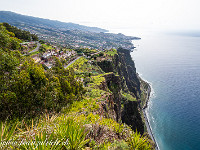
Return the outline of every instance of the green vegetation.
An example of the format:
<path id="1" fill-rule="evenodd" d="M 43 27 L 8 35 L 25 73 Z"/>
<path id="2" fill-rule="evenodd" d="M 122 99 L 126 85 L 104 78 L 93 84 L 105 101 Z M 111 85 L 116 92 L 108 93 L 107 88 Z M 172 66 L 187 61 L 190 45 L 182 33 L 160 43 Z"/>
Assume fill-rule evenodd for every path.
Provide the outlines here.
<path id="1" fill-rule="evenodd" d="M 1 120 L 0 125 L 0 144 L 1 149 L 32 149 L 36 150 L 65 149 L 75 150 L 84 149 L 110 149 L 152 149 L 146 136 L 141 136 L 138 132 L 134 132 L 128 125 L 116 121 L 116 117 L 114 108 L 116 105 L 113 100 L 115 91 L 118 91 L 118 85 L 110 80 L 110 91 L 105 77 L 114 74 L 103 72 L 94 60 L 82 57 L 76 61 L 65 70 L 64 65 L 60 59 L 56 57 L 54 60 L 55 63 L 51 69 L 45 70 L 41 64 L 37 64 L 29 56 L 25 57 L 17 50 L 12 49 L 11 43 L 16 40 L 18 45 L 20 40 L 13 36 L 15 35 L 8 31 L 1 25 L 0 31 L 1 35 L 0 59 L 0 115 Z M 130 101 L 137 100 L 129 93 L 119 92 L 120 96 Z M 51 48 L 48 45 L 42 46 L 46 49 Z M 113 50 L 109 55 L 115 55 Z M 24 143 L 19 144 L 20 140 Z M 4 144 L 8 142 L 11 144 Z M 20 46 L 15 48 L 20 48 Z"/>
<path id="2" fill-rule="evenodd" d="M 28 149 L 35 150 L 58 150 L 63 149 L 61 148 L 65 145 L 62 145 L 60 140 L 55 141 L 57 142 L 52 142 L 54 134 L 52 132 L 49 136 L 45 133 L 47 132 L 46 131 L 40 132 L 37 134 L 36 134 L 34 139 L 27 139 L 28 142 L 24 144 L 19 146 L 19 149 L 26 150 L 30 150 Z"/>
<path id="3" fill-rule="evenodd" d="M 39 52 L 43 53 L 46 52 L 47 49 L 45 48 L 44 43 L 41 47 L 40 45 Z"/>
<path id="4" fill-rule="evenodd" d="M 29 54 L 28 56 L 32 56 L 40 53 L 40 51 L 36 51 L 34 52 Z"/>
<path id="5" fill-rule="evenodd" d="M 130 149 L 142 150 L 146 149 L 144 150 L 150 150 L 152 149 L 150 144 L 147 142 L 148 140 L 147 138 L 142 136 L 136 131 L 133 135 L 132 133 L 128 139 L 128 142 Z"/>
<path id="6" fill-rule="evenodd" d="M 93 49 L 83 48 L 78 49 L 74 50 L 79 54 L 83 54 L 87 56 L 90 56 L 98 52 L 97 50 Z"/>
<path id="7" fill-rule="evenodd" d="M 35 44 L 30 48 L 29 47 L 29 52 L 33 50 L 37 47 L 37 43 L 33 43 Z"/>
<path id="8" fill-rule="evenodd" d="M 0 139 L 0 147 L 7 148 L 7 145 L 4 145 L 4 141 L 5 143 L 8 142 L 10 140 L 14 140 L 13 135 L 15 131 L 17 126 L 17 122 L 13 123 L 12 125 L 7 123 L 0 122 L 0 136 L 1 134 Z"/>
<path id="9" fill-rule="evenodd" d="M 49 44 L 42 44 L 43 48 L 47 50 L 53 49 L 51 45 Z"/>
<path id="10" fill-rule="evenodd" d="M 87 61 L 89 60 L 83 57 L 81 57 L 68 67 L 69 68 L 73 68 L 75 72 L 77 78 L 78 76 L 80 79 L 80 77 L 84 78 L 89 77 L 93 75 L 98 75 L 99 73 L 103 73 L 103 72 L 100 68 L 96 63 L 92 61 Z"/>
<path id="11" fill-rule="evenodd" d="M 5 50 L 13 49 L 12 50 L 20 49 L 20 46 L 21 40 L 20 40 L 17 38 L 16 38 L 14 33 L 10 32 L 7 30 L 6 29 L 3 25 L 4 24 L 0 23 L 0 49 Z"/>
<path id="12" fill-rule="evenodd" d="M 134 98 L 131 94 L 123 92 L 122 91 L 122 95 L 126 100 L 131 101 L 137 101 L 135 97 Z"/>
<path id="13" fill-rule="evenodd" d="M 106 50 L 108 51 L 104 52 L 110 56 L 115 56 L 113 55 L 117 54 L 117 50 L 115 49 L 109 49 L 111 50 Z"/>
<path id="14" fill-rule="evenodd" d="M 72 100 L 80 100 L 84 92 L 84 90 L 81 83 L 75 79 L 73 69 L 66 70 L 62 67 L 61 62 L 56 58 L 56 63 L 52 70 L 45 72 L 42 66 L 38 64 L 34 63 L 33 59 L 25 58 L 21 57 L 19 53 L 15 52 L 9 52 L 0 51 L 0 64 L 1 68 L 0 73 L 0 85 L 1 83 L 0 92 L 0 108 L 1 110 L 0 115 L 1 119 L 6 119 L 9 115 L 11 118 L 20 117 L 24 117 L 24 113 L 30 117 L 42 112 L 45 109 L 52 111 L 59 111 L 62 107 L 62 106 L 72 102 Z"/>
<path id="15" fill-rule="evenodd" d="M 37 35 L 33 34 L 32 34 L 28 31 L 26 31 L 19 29 L 16 27 L 12 26 L 7 23 L 3 23 L 3 25 L 6 29 L 7 30 L 10 32 L 14 33 L 17 38 L 22 40 L 25 41 L 38 41 L 38 39 Z"/>
<path id="16" fill-rule="evenodd" d="M 83 57 L 82 57 L 80 58 L 74 62 L 74 63 L 69 66 L 70 68 L 74 68 L 75 71 L 80 69 L 78 68 L 81 66 L 86 62 L 88 61 Z"/>
<path id="17" fill-rule="evenodd" d="M 63 145 L 67 148 L 66 149 L 76 150 L 80 149 L 85 146 L 85 144 L 89 142 L 89 139 L 85 140 L 85 138 L 87 134 L 87 132 L 84 132 L 85 128 L 80 126 L 81 125 L 75 122 L 71 119 L 68 119 L 68 120 L 61 122 L 59 125 L 57 133 L 59 138 L 62 139 L 67 139 L 68 144 L 67 142 L 65 145 Z"/>

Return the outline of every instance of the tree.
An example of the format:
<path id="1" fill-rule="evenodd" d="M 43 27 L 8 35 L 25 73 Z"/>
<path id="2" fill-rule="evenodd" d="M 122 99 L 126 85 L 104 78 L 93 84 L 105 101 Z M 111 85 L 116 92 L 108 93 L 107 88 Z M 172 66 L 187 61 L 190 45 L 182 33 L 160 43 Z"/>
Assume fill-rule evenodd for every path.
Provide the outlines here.
<path id="1" fill-rule="evenodd" d="M 0 49 L 0 112 L 0 119 L 6 119 L 9 115 L 12 119 L 13 117 L 20 118 L 25 116 L 32 117 L 41 113 L 45 111 L 43 110 L 54 111 L 52 110 L 59 111 L 64 106 L 75 101 L 80 100 L 85 91 L 81 82 L 80 82 L 75 78 L 75 74 L 73 68 L 65 69 L 62 63 L 59 59 L 55 57 L 55 64 L 53 68 L 45 71 L 41 64 L 38 64 L 33 61 L 32 58 L 27 57 L 23 57 L 18 51 L 14 51 L 7 49 L 6 51 Z"/>
<path id="2" fill-rule="evenodd" d="M 41 47 L 40 45 L 39 51 L 43 53 L 46 52 L 46 48 L 42 45 Z"/>
<path id="3" fill-rule="evenodd" d="M 34 34 L 31 34 L 33 42 L 34 41 L 38 41 L 38 36 Z"/>
<path id="4" fill-rule="evenodd" d="M 0 26 L 0 48 L 4 50 L 10 49 L 17 50 L 15 49 L 20 49 L 20 44 L 21 40 L 20 40 L 17 38 L 16 38 L 14 33 L 10 32 L 7 30 L 6 29 L 1 23 Z"/>
<path id="5" fill-rule="evenodd" d="M 25 31 L 17 28 L 17 27 L 9 25 L 8 23 L 3 23 L 3 25 L 6 29 L 7 30 L 10 32 L 12 32 L 16 35 L 14 36 L 20 39 L 25 41 L 29 41 L 33 40 L 34 41 L 38 41 L 38 39 L 37 35 L 33 34 L 32 35 L 29 31 Z"/>

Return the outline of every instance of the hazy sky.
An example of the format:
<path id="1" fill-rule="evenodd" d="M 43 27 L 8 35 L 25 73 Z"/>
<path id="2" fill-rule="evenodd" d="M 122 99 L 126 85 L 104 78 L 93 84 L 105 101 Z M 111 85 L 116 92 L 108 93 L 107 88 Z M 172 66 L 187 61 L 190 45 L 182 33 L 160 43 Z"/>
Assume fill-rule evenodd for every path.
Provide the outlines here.
<path id="1" fill-rule="evenodd" d="M 27 15 L 44 18 L 52 19 L 67 22 L 72 22 L 91 26 L 95 26 L 102 27 L 107 29 L 120 28 L 124 28 L 163 29 L 200 29 L 200 8 L 200 0 L 0 0 L 0 10 L 7 10 Z"/>

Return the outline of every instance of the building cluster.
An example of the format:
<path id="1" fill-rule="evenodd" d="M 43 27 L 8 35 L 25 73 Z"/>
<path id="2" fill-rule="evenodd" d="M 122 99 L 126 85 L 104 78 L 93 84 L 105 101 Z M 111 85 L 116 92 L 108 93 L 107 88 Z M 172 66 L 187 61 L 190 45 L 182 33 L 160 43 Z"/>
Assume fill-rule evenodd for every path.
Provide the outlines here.
<path id="1" fill-rule="evenodd" d="M 57 29 L 49 27 L 37 25 L 39 26 L 31 27 L 28 28 L 24 27 L 24 28 L 32 33 L 37 34 L 39 38 L 49 42 L 53 44 L 58 44 L 66 47 L 67 46 L 71 46 L 75 48 L 82 48 L 97 49 L 101 50 L 105 49 L 109 49 L 113 48 L 116 49 L 120 47 L 127 49 L 133 49 L 133 45 L 131 41 L 139 38 L 134 37 L 126 36 L 122 34 L 118 34 L 106 33 L 100 32 L 102 33 L 96 33 L 87 31 L 75 30 Z"/>
<path id="2" fill-rule="evenodd" d="M 55 63 L 54 58 L 54 57 L 58 57 L 58 58 L 67 60 L 71 60 L 72 57 L 76 57 L 77 55 L 77 53 L 75 51 L 71 50 L 64 50 L 64 51 L 57 49 L 53 49 L 49 50 L 41 55 L 39 54 L 37 54 L 31 57 L 36 61 L 34 62 L 40 63 L 46 66 L 50 69 L 54 64 Z"/>

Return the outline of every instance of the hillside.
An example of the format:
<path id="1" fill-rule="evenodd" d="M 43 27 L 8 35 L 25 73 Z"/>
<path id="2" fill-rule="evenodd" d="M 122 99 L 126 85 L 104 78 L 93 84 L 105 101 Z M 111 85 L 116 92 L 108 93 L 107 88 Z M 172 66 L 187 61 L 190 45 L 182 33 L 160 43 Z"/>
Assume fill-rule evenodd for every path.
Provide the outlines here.
<path id="1" fill-rule="evenodd" d="M 77 24 L 71 23 L 67 23 L 59 21 L 46 19 L 35 17 L 23 15 L 8 11 L 0 11 L 0 22 L 6 22 L 10 24 L 18 27 L 22 25 L 23 24 L 34 26 L 39 26 L 56 28 L 61 28 L 69 30 L 75 30 L 75 29 L 84 31 L 99 32 L 107 32 L 107 30 L 95 27 L 89 27 Z"/>
<path id="2" fill-rule="evenodd" d="M 126 49 L 130 49 L 130 50 L 134 48 L 134 46 L 131 41 L 139 38 L 136 37 L 126 36 L 122 34 L 104 33 L 106 30 L 98 28 L 83 26 L 71 23 L 65 23 L 57 21 L 55 21 L 33 17 L 18 14 L 11 12 L 4 11 L 0 11 L 0 22 L 6 22 L 19 28 L 30 32 L 37 35 L 40 39 L 47 41 L 53 44 L 56 44 L 64 46 L 79 48 L 86 48 L 99 49 L 101 50 L 106 49 L 117 48 L 121 47 Z"/>
<path id="3" fill-rule="evenodd" d="M 0 24 L 1 45 L 0 50 L 0 102 L 0 133 L 1 131 L 0 145 L 1 149 L 33 149 L 37 150 L 46 149 L 67 149 L 72 150 L 87 149 L 100 149 L 104 150 L 111 149 L 115 150 L 122 149 L 142 149 L 146 150 L 153 149 L 154 145 L 146 132 L 143 120 L 140 101 L 145 101 L 145 89 L 142 88 L 143 84 L 137 75 L 134 62 L 131 60 L 130 51 L 123 49 L 115 49 L 102 51 L 86 49 L 68 49 L 64 47 L 59 47 L 45 43 L 41 43 L 42 50 L 38 49 L 37 54 L 29 55 L 21 55 L 22 50 L 21 39 L 16 38 L 14 33 L 7 31 L 3 24 Z M 53 66 L 48 68 L 45 63 L 51 64 Z M 28 46 L 33 42 L 24 42 Z M 13 47 L 13 42 L 16 46 Z"/>

